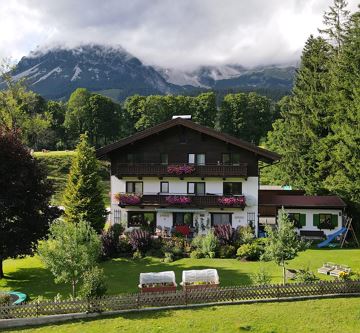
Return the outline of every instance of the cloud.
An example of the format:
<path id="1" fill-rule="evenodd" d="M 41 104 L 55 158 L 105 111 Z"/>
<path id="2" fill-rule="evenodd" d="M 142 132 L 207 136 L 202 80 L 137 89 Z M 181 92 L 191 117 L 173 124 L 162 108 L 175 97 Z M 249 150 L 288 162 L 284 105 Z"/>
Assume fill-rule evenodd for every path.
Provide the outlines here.
<path id="1" fill-rule="evenodd" d="M 172 67 L 188 68 L 199 65 L 216 65 L 228 63 L 236 63 L 250 66 L 262 64 L 283 63 L 293 63 L 298 60 L 302 48 L 308 36 L 317 33 L 317 28 L 321 25 L 323 13 L 333 0 L 254 0 L 250 1 L 240 0 L 112 0 L 101 1 L 95 0 L 63 0 L 59 1 L 37 0 L 0 0 L 0 56 L 12 56 L 16 58 L 26 54 L 37 46 L 51 45 L 60 43 L 70 47 L 82 43 L 91 42 L 109 44 L 119 44 L 146 63 Z M 350 0 L 350 8 L 355 9 L 356 0 Z"/>

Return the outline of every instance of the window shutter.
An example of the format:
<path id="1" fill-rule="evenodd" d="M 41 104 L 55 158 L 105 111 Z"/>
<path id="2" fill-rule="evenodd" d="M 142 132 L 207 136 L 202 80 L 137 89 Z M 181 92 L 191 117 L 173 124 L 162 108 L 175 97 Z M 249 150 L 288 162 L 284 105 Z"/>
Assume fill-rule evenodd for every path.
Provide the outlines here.
<path id="1" fill-rule="evenodd" d="M 319 214 L 313 214 L 313 225 L 315 226 L 319 226 Z"/>
<path id="2" fill-rule="evenodd" d="M 338 216 L 336 215 L 332 215 L 332 217 L 331 221 L 334 228 L 336 228 L 338 225 Z"/>
<path id="3" fill-rule="evenodd" d="M 306 214 L 300 214 L 300 224 L 302 227 L 306 226 Z"/>

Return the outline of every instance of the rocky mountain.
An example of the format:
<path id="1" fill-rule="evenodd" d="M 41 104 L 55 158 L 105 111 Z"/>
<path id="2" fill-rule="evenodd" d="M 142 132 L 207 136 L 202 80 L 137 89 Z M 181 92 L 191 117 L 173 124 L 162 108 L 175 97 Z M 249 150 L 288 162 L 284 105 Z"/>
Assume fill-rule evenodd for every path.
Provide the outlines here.
<path id="1" fill-rule="evenodd" d="M 239 65 L 209 66 L 203 66 L 191 71 L 184 71 L 176 69 L 148 66 L 122 48 L 88 44 L 70 49 L 61 47 L 35 51 L 20 60 L 13 74 L 14 79 L 21 79 L 25 78 L 29 88 L 46 98 L 53 99 L 66 99 L 76 88 L 81 87 L 104 94 L 118 100 L 122 100 L 133 94 L 168 94 L 190 93 L 210 89 L 222 90 L 235 89 L 282 89 L 287 91 L 291 89 L 295 67 L 282 67 L 272 66 L 249 69 Z"/>

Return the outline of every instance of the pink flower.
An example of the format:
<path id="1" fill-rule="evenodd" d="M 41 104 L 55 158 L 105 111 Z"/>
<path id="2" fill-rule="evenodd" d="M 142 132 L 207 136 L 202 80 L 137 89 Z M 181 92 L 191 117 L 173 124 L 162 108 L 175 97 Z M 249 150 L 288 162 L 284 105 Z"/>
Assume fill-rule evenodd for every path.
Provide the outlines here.
<path id="1" fill-rule="evenodd" d="M 119 193 L 115 194 L 115 199 L 119 201 L 119 205 L 136 205 L 140 203 L 141 201 L 141 197 L 140 195 L 132 194 L 124 194 Z"/>
<path id="2" fill-rule="evenodd" d="M 190 174 L 194 172 L 195 170 L 196 169 L 192 166 L 184 164 L 185 165 L 171 165 L 167 167 L 167 171 L 169 174 L 182 175 Z"/>
<path id="3" fill-rule="evenodd" d="M 191 203 L 191 198 L 186 196 L 167 196 L 165 199 L 167 203 L 172 204 L 187 204 Z"/>
<path id="4" fill-rule="evenodd" d="M 245 197 L 243 196 L 239 196 L 235 197 L 222 197 L 218 198 L 218 202 L 220 205 L 227 206 L 236 206 L 245 207 Z"/>

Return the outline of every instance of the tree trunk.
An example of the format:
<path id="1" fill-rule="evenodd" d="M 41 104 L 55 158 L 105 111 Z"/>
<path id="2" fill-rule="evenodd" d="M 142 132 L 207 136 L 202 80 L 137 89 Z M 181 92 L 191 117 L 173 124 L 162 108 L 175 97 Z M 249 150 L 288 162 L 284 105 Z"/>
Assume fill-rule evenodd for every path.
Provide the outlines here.
<path id="1" fill-rule="evenodd" d="M 74 299 L 76 295 L 76 282 L 74 279 L 72 282 L 72 295 Z"/>
<path id="2" fill-rule="evenodd" d="M 283 283 L 285 286 L 286 282 L 286 271 L 285 262 L 283 262 Z"/>
<path id="3" fill-rule="evenodd" d="M 3 259 L 0 255 L 0 279 L 4 278 L 3 265 Z"/>

